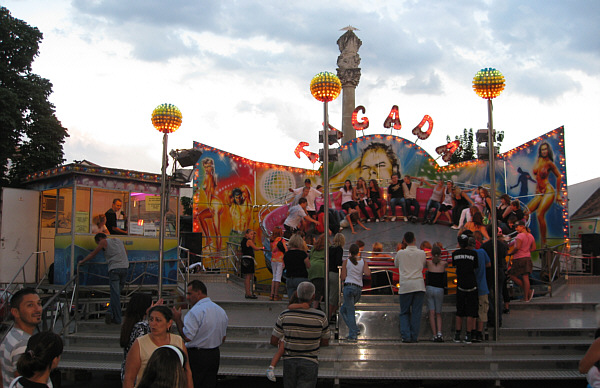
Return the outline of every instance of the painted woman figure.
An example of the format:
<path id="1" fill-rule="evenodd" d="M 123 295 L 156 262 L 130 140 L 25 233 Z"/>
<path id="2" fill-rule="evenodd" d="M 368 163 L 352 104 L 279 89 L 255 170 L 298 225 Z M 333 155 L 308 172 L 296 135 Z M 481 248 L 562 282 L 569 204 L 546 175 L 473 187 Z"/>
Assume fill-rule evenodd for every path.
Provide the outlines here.
<path id="1" fill-rule="evenodd" d="M 205 173 L 202 189 L 197 191 L 197 201 L 199 212 L 196 216 L 199 222 L 203 233 L 206 238 L 206 246 L 212 245 L 212 236 L 216 236 L 215 238 L 216 242 L 215 246 L 217 251 L 221 249 L 221 233 L 220 229 L 221 219 L 221 215 L 224 210 L 223 204 L 216 194 L 217 186 L 217 176 L 215 170 L 214 160 L 211 158 L 204 158 L 201 163 Z"/>
<path id="2" fill-rule="evenodd" d="M 554 201 L 560 206 L 562 206 L 560 194 L 557 193 L 561 186 L 562 176 L 559 171 L 554 162 L 554 157 L 553 152 L 548 142 L 543 141 L 538 149 L 538 157 L 533 167 L 533 173 L 537 181 L 535 197 L 529 202 L 528 206 L 530 213 L 536 212 L 536 217 L 538 221 L 542 246 L 546 246 L 547 236 L 547 224 L 545 216 L 550 207 Z M 556 178 L 556 188 L 550 183 L 549 178 L 550 173 L 554 174 Z"/>
<path id="3" fill-rule="evenodd" d="M 230 242 L 235 244 L 239 243 L 245 234 L 245 230 L 249 228 L 250 225 L 252 208 L 251 201 L 251 196 L 249 190 L 245 185 L 241 188 L 236 187 L 232 190 L 229 199 L 229 209 L 231 220 Z"/>

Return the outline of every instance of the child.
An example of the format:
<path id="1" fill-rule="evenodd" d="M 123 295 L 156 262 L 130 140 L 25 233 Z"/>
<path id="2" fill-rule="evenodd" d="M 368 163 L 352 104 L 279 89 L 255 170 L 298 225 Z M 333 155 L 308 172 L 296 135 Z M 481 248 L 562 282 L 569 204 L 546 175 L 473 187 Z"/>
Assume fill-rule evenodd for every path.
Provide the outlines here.
<path id="1" fill-rule="evenodd" d="M 432 260 L 427 260 L 426 293 L 427 303 L 429 311 L 429 319 L 431 328 L 433 335 L 432 342 L 443 342 L 442 329 L 442 308 L 444 293 L 444 289 L 446 285 L 446 269 L 447 263 L 441 260 L 441 256 L 442 252 L 439 246 L 434 245 L 431 250 Z"/>
<path id="2" fill-rule="evenodd" d="M 274 369 L 277 364 L 279 360 L 283 355 L 285 350 L 285 345 L 283 339 L 279 343 L 278 349 L 276 353 L 273 357 L 269 367 L 266 372 L 266 376 L 270 381 L 275 382 L 276 378 L 274 373 Z M 310 307 L 308 302 L 300 303 L 295 291 L 290 298 L 290 304 L 288 305 L 288 309 L 307 309 Z"/>
<path id="3" fill-rule="evenodd" d="M 360 300 L 363 283 L 363 276 L 370 277 L 371 273 L 367 264 L 360 258 L 358 245 L 352 244 L 349 248 L 350 257 L 342 264 L 341 278 L 344 282 L 343 294 L 344 296 L 344 302 L 340 309 L 340 313 L 348 328 L 349 332 L 347 339 L 352 342 L 356 342 L 359 331 L 356 324 L 355 309 L 355 304 Z"/>

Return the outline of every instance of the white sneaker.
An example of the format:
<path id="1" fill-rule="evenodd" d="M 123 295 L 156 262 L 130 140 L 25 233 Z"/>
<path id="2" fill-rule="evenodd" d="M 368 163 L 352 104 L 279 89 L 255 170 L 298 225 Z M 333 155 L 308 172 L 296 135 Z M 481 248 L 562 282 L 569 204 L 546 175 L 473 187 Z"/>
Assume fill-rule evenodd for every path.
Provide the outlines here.
<path id="1" fill-rule="evenodd" d="M 375 222 L 379 222 L 381 221 L 377 218 L 375 218 Z"/>
<path id="2" fill-rule="evenodd" d="M 453 225 L 452 224 L 451 229 L 458 230 L 461 228 L 455 225 Z"/>
<path id="3" fill-rule="evenodd" d="M 276 382 L 276 378 L 274 373 L 274 369 L 273 366 L 269 366 L 266 372 L 266 375 L 269 380 L 273 382 Z"/>
<path id="4" fill-rule="evenodd" d="M 395 222 L 396 220 L 396 216 L 392 216 L 391 218 L 391 222 Z"/>
<path id="5" fill-rule="evenodd" d="M 404 221 L 404 222 L 408 222 L 408 218 L 405 216 L 403 217 Z"/>

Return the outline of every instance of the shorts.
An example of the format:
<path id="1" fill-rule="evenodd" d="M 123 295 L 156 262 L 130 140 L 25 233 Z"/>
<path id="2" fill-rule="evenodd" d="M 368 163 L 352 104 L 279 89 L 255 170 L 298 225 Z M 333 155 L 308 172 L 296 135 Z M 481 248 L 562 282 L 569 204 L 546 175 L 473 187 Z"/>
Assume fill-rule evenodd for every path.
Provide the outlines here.
<path id="1" fill-rule="evenodd" d="M 315 287 L 315 300 L 320 302 L 323 297 L 324 297 L 325 291 L 325 279 L 323 278 L 313 278 L 315 279 L 310 279 L 310 281 Z"/>
<path id="2" fill-rule="evenodd" d="M 241 273 L 242 275 L 249 274 L 254 274 L 255 271 L 254 258 L 250 257 L 245 257 L 245 256 L 241 258 Z"/>
<path id="3" fill-rule="evenodd" d="M 451 205 L 441 204 L 440 207 L 440 212 L 444 212 L 448 211 L 452 209 L 452 206 Z"/>
<path id="4" fill-rule="evenodd" d="M 479 320 L 484 323 L 488 321 L 489 300 L 488 295 L 479 295 L 478 299 L 479 301 L 479 308 L 478 312 Z"/>
<path id="5" fill-rule="evenodd" d="M 442 288 L 431 286 L 426 286 L 426 297 L 428 309 L 430 311 L 435 311 L 435 313 L 439 314 L 442 312 L 442 308 L 444 295 L 444 289 Z"/>
<path id="6" fill-rule="evenodd" d="M 456 315 L 459 317 L 478 317 L 478 293 L 477 289 L 470 291 L 462 291 L 459 289 L 457 289 L 456 298 Z"/>
<path id="7" fill-rule="evenodd" d="M 508 273 L 513 276 L 521 276 L 525 274 L 531 274 L 533 268 L 532 261 L 530 257 L 523 257 L 525 258 L 513 259 L 512 264 L 510 269 Z"/>
<path id="8" fill-rule="evenodd" d="M 271 264 L 273 274 L 273 278 L 272 281 L 275 282 L 281 282 L 282 275 L 284 266 L 282 262 L 278 262 L 272 261 Z"/>
<path id="9" fill-rule="evenodd" d="M 347 212 L 350 210 L 348 209 L 353 209 L 357 207 L 358 205 L 358 203 L 354 201 L 349 201 L 342 204 L 342 209 L 346 211 Z"/>

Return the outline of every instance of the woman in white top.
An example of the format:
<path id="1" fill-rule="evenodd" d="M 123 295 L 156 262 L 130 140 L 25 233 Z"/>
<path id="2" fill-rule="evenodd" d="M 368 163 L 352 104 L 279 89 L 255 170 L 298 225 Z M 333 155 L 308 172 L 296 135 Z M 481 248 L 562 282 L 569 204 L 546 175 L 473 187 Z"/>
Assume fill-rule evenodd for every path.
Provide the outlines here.
<path id="1" fill-rule="evenodd" d="M 371 277 L 371 272 L 369 268 L 362 259 L 358 256 L 359 252 L 359 248 L 357 244 L 353 244 L 349 247 L 350 257 L 344 261 L 342 267 L 341 278 L 344 283 L 343 291 L 344 303 L 340 309 L 340 313 L 348 328 L 349 332 L 347 339 L 350 341 L 356 341 L 359 331 L 355 319 L 355 304 L 360 300 L 363 283 L 363 276 Z"/>

